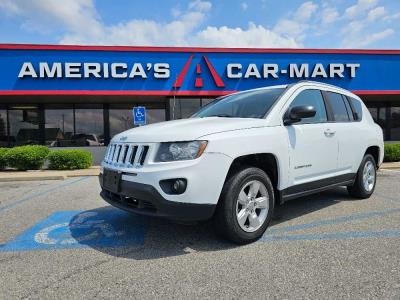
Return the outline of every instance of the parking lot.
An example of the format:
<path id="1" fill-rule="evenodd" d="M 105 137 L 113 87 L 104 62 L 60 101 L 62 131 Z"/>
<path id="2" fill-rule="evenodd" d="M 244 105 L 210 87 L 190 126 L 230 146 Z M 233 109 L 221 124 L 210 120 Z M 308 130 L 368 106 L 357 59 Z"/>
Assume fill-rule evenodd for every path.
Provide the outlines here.
<path id="1" fill-rule="evenodd" d="M 0 183 L 0 299 L 31 298 L 183 298 L 309 298 L 319 299 L 340 298 L 371 298 L 400 299 L 400 171 L 380 170 L 375 194 L 368 200 L 350 199 L 345 189 L 341 188 L 289 202 L 277 209 L 272 225 L 260 241 L 246 246 L 236 246 L 215 236 L 210 222 L 193 225 L 177 224 L 164 220 L 133 215 L 108 206 L 99 196 L 100 189 L 96 177 L 81 177 L 58 181 L 43 181 Z"/>

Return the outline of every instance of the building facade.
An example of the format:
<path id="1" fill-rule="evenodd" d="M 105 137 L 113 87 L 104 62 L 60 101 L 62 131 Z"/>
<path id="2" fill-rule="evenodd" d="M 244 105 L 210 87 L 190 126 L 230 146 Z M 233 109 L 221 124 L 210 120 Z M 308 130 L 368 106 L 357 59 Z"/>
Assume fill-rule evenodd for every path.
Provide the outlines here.
<path id="1" fill-rule="evenodd" d="M 67 46 L 35 45 L 10 45 L 2 44 L 0 50 L 0 148 L 28 144 L 41 144 L 53 147 L 95 147 L 107 145 L 113 135 L 133 127 L 132 108 L 136 106 L 146 106 L 148 123 L 188 117 L 201 107 L 217 97 L 237 91 L 272 85 L 291 83 L 300 80 L 315 80 L 339 86 L 352 91 L 363 99 L 375 120 L 382 127 L 386 141 L 400 141 L 400 50 L 326 50 L 304 49 L 243 49 L 197 48 L 129 47 Z"/>

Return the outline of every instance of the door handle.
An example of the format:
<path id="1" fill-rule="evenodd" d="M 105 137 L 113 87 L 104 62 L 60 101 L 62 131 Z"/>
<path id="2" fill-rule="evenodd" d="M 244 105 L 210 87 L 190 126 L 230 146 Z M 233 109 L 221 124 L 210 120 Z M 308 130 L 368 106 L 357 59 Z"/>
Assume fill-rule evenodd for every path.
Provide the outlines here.
<path id="1" fill-rule="evenodd" d="M 325 136 L 330 137 L 334 136 L 336 132 L 337 131 L 333 131 L 330 129 L 326 129 L 324 132 Z"/>

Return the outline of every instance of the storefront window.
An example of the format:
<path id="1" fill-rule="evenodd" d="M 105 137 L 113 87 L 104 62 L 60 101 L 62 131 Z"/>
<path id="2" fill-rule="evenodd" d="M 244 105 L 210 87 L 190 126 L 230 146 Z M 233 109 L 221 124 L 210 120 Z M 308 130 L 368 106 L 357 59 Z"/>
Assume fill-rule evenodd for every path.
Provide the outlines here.
<path id="1" fill-rule="evenodd" d="M 368 106 L 368 110 L 370 111 L 371 115 L 375 122 L 376 123 L 382 128 L 384 134 L 384 138 L 386 136 L 385 131 L 386 133 L 386 107 L 378 106 L 370 105 L 372 106 Z"/>
<path id="2" fill-rule="evenodd" d="M 0 147 L 7 147 L 8 145 L 7 122 L 7 112 L 5 108 L 2 108 L 0 105 Z"/>
<path id="3" fill-rule="evenodd" d="M 117 108 L 111 108 L 111 106 L 109 112 L 110 132 L 110 136 L 111 138 L 115 135 L 123 131 L 133 128 L 133 117 L 132 108 L 128 107 L 120 106 L 115 107 Z"/>
<path id="4" fill-rule="evenodd" d="M 169 101 L 170 109 L 170 119 L 181 119 L 188 118 L 198 111 L 201 107 L 206 105 L 215 99 L 213 98 L 174 98 L 176 99 L 171 98 Z"/>
<path id="5" fill-rule="evenodd" d="M 70 107 L 52 106 L 46 106 L 45 111 L 45 142 L 47 146 L 54 147 L 70 146 L 72 137 L 74 133 L 73 114 L 73 110 L 72 105 Z"/>
<path id="6" fill-rule="evenodd" d="M 103 110 L 102 105 L 75 105 L 75 132 L 71 139 L 71 146 L 104 146 L 104 121 Z"/>
<path id="7" fill-rule="evenodd" d="M 157 108 L 161 105 L 136 105 L 128 104 L 130 105 L 123 104 L 125 105 L 111 105 L 109 111 L 110 133 L 111 138 L 115 135 L 119 133 L 134 127 L 133 116 L 133 106 L 142 106 L 146 107 L 146 118 L 147 124 L 150 124 L 165 121 L 165 108 Z"/>
<path id="8" fill-rule="evenodd" d="M 36 106 L 14 106 L 9 108 L 8 116 L 9 120 L 10 131 L 9 142 L 9 146 L 16 146 L 28 144 L 39 144 L 39 112 Z"/>
<path id="9" fill-rule="evenodd" d="M 391 140 L 398 141 L 400 141 L 400 107 L 391 107 L 391 111 L 390 130 L 390 136 Z"/>

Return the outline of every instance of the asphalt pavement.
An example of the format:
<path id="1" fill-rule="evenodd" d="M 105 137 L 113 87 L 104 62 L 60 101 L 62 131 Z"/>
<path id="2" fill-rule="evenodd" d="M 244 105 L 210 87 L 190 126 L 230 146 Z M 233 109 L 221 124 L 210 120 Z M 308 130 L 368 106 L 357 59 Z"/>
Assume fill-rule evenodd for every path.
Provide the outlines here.
<path id="1" fill-rule="evenodd" d="M 178 224 L 159 219 L 132 215 L 109 206 L 99 196 L 100 189 L 96 177 L 80 177 L 63 180 L 0 183 L 0 299 L 61 299 L 104 298 L 168 299 L 172 298 L 277 299 L 400 299 L 400 171 L 384 170 L 379 173 L 376 191 L 371 198 L 364 200 L 353 199 L 341 188 L 288 202 L 277 209 L 272 224 L 260 241 L 246 246 L 238 246 L 223 240 L 214 234 L 212 224 L 207 222 L 194 225 Z"/>

